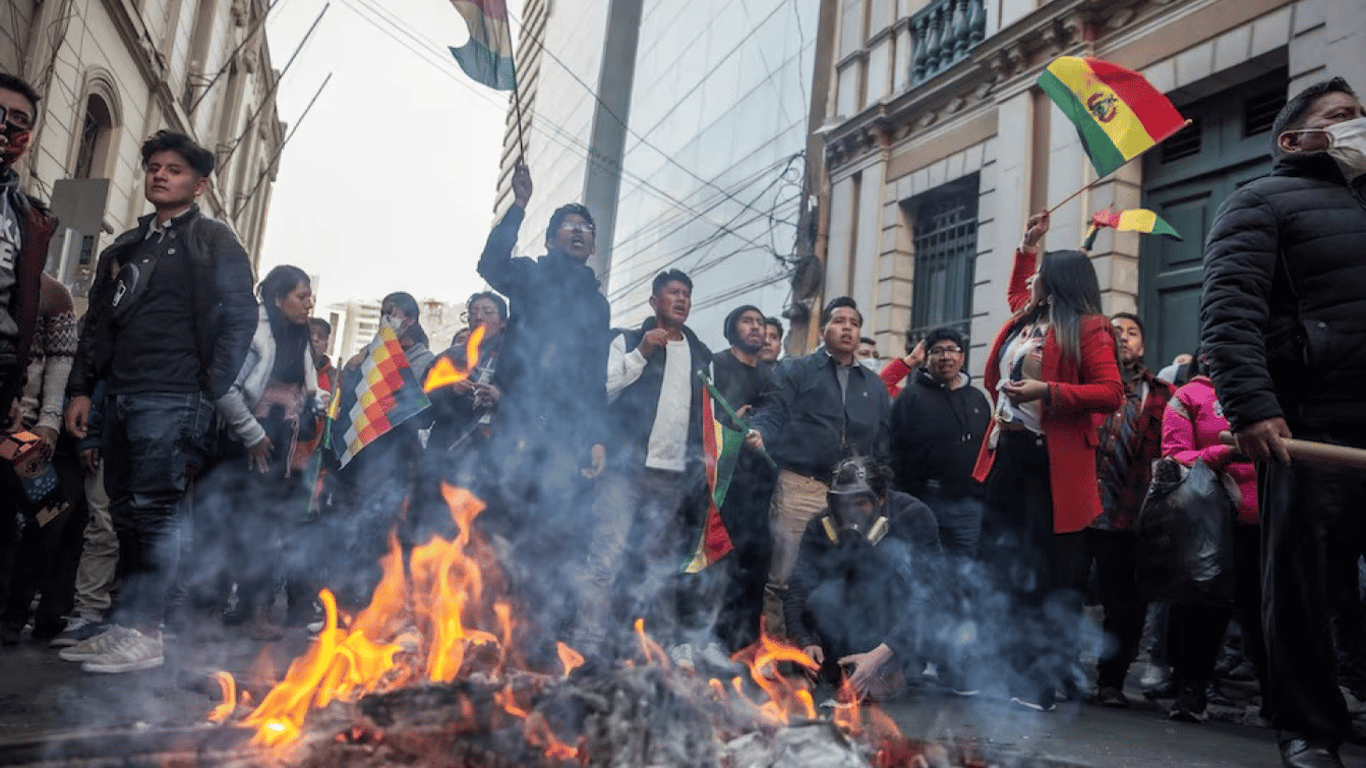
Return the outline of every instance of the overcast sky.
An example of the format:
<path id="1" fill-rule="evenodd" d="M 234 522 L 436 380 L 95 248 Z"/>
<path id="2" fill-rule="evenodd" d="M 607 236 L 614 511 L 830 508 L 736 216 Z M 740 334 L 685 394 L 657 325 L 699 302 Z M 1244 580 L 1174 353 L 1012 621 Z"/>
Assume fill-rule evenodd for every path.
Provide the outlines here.
<path id="1" fill-rule="evenodd" d="M 278 104 L 281 118 L 298 130 L 282 152 L 261 258 L 262 273 L 279 263 L 293 264 L 320 278 L 316 289 L 320 306 L 354 298 L 378 301 L 384 294 L 402 289 L 417 297 L 459 302 L 484 285 L 474 269 L 491 221 L 508 96 L 472 82 L 460 71 L 446 47 L 462 45 L 469 37 L 464 22 L 447 0 L 335 0 L 279 87 Z M 267 28 L 274 67 L 281 70 L 327 0 L 279 0 Z M 298 119 L 329 71 L 332 79 L 304 121 Z M 521 1 L 509 0 L 510 10 L 519 15 Z"/>

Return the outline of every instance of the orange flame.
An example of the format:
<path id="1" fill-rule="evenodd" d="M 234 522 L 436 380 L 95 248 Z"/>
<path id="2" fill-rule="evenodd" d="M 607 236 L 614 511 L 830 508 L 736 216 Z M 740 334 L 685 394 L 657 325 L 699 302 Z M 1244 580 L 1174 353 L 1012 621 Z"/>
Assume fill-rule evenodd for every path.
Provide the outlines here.
<path id="1" fill-rule="evenodd" d="M 220 670 L 215 673 L 215 678 L 221 688 L 222 702 L 209 713 L 208 718 L 213 723 L 223 723 L 235 710 L 237 702 L 235 680 L 230 673 Z"/>
<path id="2" fill-rule="evenodd" d="M 424 392 L 428 392 L 457 383 L 466 379 L 479 362 L 479 345 L 485 335 L 485 328 L 481 325 L 473 330 L 466 344 L 466 356 L 467 362 L 464 368 L 457 368 L 450 359 L 444 356 L 438 358 L 431 368 L 423 385 Z"/>
<path id="3" fill-rule="evenodd" d="M 564 677 L 566 680 L 575 669 L 583 665 L 585 661 L 584 657 L 572 648 L 562 642 L 557 642 L 557 654 L 564 669 Z"/>
<path id="4" fill-rule="evenodd" d="M 643 655 L 647 664 L 654 664 L 667 669 L 672 667 L 671 661 L 667 654 L 645 631 L 645 618 L 637 618 L 634 623 L 634 628 L 638 638 Z"/>
<path id="5" fill-rule="evenodd" d="M 836 697 L 836 707 L 832 718 L 837 727 L 846 733 L 856 736 L 863 732 L 863 721 L 859 698 L 847 676 L 842 678 L 840 687 Z"/>
<path id="6" fill-rule="evenodd" d="M 562 761 L 573 761 L 580 758 L 580 750 L 563 743 L 556 737 L 541 712 L 533 712 L 525 718 L 524 729 L 524 736 L 531 745 L 543 748 L 546 755 L 551 758 Z"/>
<path id="7" fill-rule="evenodd" d="M 778 666 L 781 662 L 790 662 L 813 672 L 819 670 L 819 665 L 798 648 L 778 640 L 762 631 L 758 640 L 752 645 L 734 654 L 731 659 L 742 663 L 747 667 L 751 679 L 767 697 L 767 702 L 757 704 L 745 697 L 762 714 L 775 723 L 788 724 L 795 715 L 800 715 L 812 720 L 816 719 L 816 709 L 810 693 L 801 681 L 790 680 L 779 673 Z M 737 691 L 744 695 L 737 677 L 734 686 Z"/>

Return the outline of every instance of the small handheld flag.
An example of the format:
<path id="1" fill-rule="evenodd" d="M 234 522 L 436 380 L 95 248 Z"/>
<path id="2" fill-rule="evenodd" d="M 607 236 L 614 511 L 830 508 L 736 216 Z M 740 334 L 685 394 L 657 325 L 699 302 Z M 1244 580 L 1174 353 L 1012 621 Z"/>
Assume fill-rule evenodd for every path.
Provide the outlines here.
<path id="1" fill-rule="evenodd" d="M 1037 79 L 1037 84 L 1061 109 L 1076 128 L 1082 144 L 1099 178 L 1108 175 L 1129 161 L 1182 129 L 1187 123 L 1167 98 L 1137 73 L 1099 59 L 1064 56 L 1053 61 Z"/>
<path id="2" fill-rule="evenodd" d="M 348 375 L 331 402 L 327 437 L 341 467 L 345 467 L 360 451 L 379 437 L 428 407 L 429 403 L 393 330 L 382 325 L 375 338 L 361 353 L 362 361 L 354 378 Z"/>
<path id="3" fill-rule="evenodd" d="M 470 42 L 458 48 L 452 47 L 451 52 L 463 71 L 477 82 L 496 90 L 515 90 L 516 84 L 512 42 L 505 0 L 452 0 L 455 9 L 466 21 L 470 34 Z"/>
<path id="4" fill-rule="evenodd" d="M 1105 227 L 1113 228 L 1119 231 L 1128 231 L 1159 235 L 1176 240 L 1182 240 L 1181 235 L 1169 224 L 1154 212 L 1147 209 L 1135 209 L 1113 212 L 1108 208 L 1094 214 L 1081 250 L 1090 250 L 1093 245 L 1100 228 Z"/>
<path id="5" fill-rule="evenodd" d="M 716 418 L 712 400 L 711 383 L 704 371 L 698 371 L 697 375 L 705 383 L 701 393 L 701 417 L 708 495 L 706 516 L 688 560 L 681 569 L 683 573 L 698 573 L 733 550 L 733 544 L 720 515 L 720 509 L 727 494 L 744 438 L 743 433 L 725 426 Z"/>

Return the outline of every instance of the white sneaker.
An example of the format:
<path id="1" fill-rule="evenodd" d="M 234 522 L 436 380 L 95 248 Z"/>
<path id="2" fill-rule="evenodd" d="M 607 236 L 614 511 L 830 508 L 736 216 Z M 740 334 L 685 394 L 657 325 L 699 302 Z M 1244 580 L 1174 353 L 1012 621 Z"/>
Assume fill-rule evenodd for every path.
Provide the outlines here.
<path id="1" fill-rule="evenodd" d="M 93 636 L 70 647 L 62 649 L 58 654 L 61 659 L 73 662 L 82 662 L 99 655 L 103 653 L 125 634 L 134 630 L 115 624 L 111 624 L 101 633 Z"/>
<path id="2" fill-rule="evenodd" d="M 83 671 L 114 674 L 160 667 L 164 662 L 164 645 L 160 636 L 149 636 L 132 629 L 111 644 L 105 652 L 84 662 L 82 666 Z"/>

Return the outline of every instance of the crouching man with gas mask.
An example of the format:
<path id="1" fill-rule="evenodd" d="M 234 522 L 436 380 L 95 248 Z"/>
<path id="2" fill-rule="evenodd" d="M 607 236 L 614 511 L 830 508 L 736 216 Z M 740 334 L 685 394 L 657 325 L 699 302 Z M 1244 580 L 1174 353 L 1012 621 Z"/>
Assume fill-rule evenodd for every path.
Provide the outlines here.
<path id="1" fill-rule="evenodd" d="M 858 695 L 881 699 L 895 697 L 905 687 L 906 673 L 917 673 L 922 660 L 919 627 L 940 570 L 940 544 L 936 519 L 928 507 L 910 495 L 889 489 L 889 474 L 885 467 L 860 457 L 844 460 L 834 468 L 827 508 L 809 522 L 801 542 L 797 562 L 783 603 L 788 634 L 826 673 L 841 667 Z"/>

